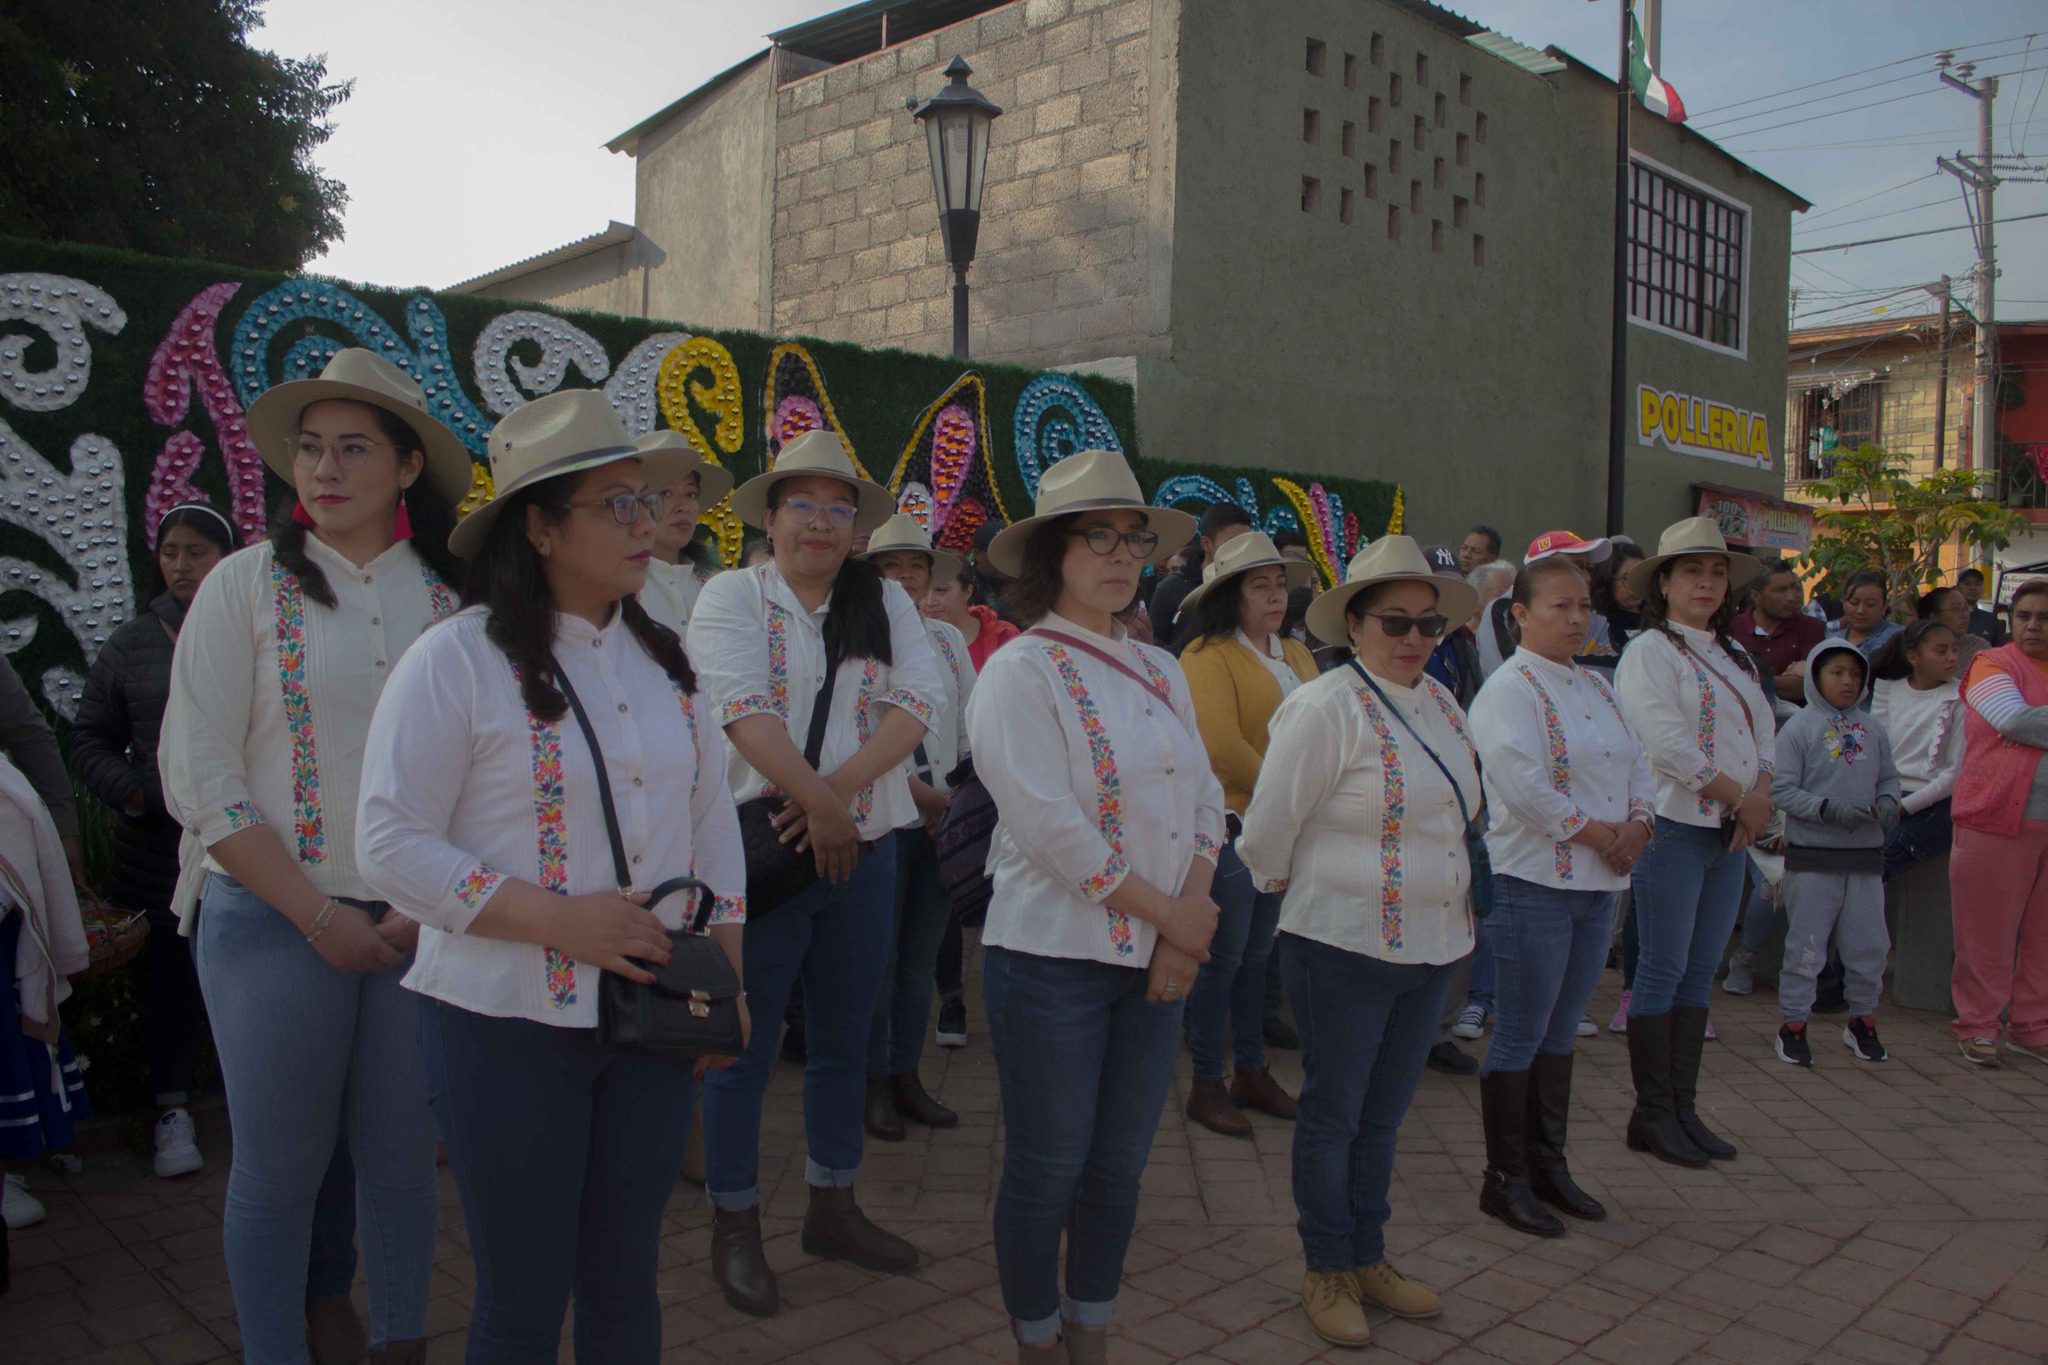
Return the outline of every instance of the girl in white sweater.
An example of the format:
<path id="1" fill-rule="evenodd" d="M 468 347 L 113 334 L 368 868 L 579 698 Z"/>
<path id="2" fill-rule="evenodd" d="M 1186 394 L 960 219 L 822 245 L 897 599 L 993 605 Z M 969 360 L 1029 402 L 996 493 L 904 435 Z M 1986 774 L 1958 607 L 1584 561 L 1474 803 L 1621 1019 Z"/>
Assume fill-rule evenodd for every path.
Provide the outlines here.
<path id="1" fill-rule="evenodd" d="M 1905 817 L 1887 838 L 1884 850 L 1884 878 L 1889 881 L 1917 864 L 1948 852 L 1951 844 L 1950 799 L 1963 759 L 1962 701 L 1957 676 L 1960 658 L 1958 632 L 1936 616 L 1916 622 L 1878 655 L 1872 712 L 1889 737 L 1903 788 Z"/>

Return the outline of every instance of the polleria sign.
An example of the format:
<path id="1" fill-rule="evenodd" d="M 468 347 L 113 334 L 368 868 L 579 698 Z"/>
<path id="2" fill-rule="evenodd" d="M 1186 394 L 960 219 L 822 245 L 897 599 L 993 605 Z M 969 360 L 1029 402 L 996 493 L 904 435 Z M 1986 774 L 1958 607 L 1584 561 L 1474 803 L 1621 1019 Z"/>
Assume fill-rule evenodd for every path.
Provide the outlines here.
<path id="1" fill-rule="evenodd" d="M 1638 391 L 1638 442 L 1646 447 L 1660 444 L 1674 453 L 1695 456 L 1766 470 L 1773 464 L 1766 416 L 1705 398 L 1642 384 Z"/>

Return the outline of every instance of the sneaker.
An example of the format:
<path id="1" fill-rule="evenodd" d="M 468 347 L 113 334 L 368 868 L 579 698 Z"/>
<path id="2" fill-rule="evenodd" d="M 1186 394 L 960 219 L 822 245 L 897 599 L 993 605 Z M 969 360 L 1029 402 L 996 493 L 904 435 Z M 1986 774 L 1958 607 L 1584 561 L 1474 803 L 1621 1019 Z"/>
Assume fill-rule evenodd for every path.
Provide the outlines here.
<path id="1" fill-rule="evenodd" d="M 1803 1021 L 1796 1023 L 1789 1022 L 1782 1025 L 1775 1042 L 1775 1051 L 1780 1060 L 1792 1065 L 1810 1068 L 1813 1064 L 1813 1057 L 1806 1033 L 1806 1026 Z"/>
<path id="2" fill-rule="evenodd" d="M 1384 1259 L 1376 1265 L 1356 1268 L 1354 1272 L 1359 1292 L 1365 1300 L 1375 1303 L 1397 1317 L 1414 1319 L 1436 1317 L 1443 1311 L 1440 1297 L 1434 1292 L 1402 1275 L 1389 1261 Z"/>
<path id="3" fill-rule="evenodd" d="M 1489 1012 L 1485 1006 L 1477 1004 L 1467 1004 L 1460 1012 L 1452 1028 L 1453 1037 L 1469 1040 L 1477 1040 L 1483 1036 Z"/>
<path id="4" fill-rule="evenodd" d="M 1575 1036 L 1581 1038 L 1588 1038 L 1597 1036 L 1599 1030 L 1594 1020 L 1588 1015 L 1583 1015 L 1575 1028 Z"/>
<path id="5" fill-rule="evenodd" d="M 1999 1040 L 1991 1037 L 1977 1037 L 1959 1040 L 1959 1048 L 1964 1059 L 1971 1064 L 1982 1067 L 1996 1067 L 2000 1065 L 1999 1050 Z"/>
<path id="6" fill-rule="evenodd" d="M 200 1171 L 205 1163 L 197 1145 L 194 1125 L 187 1111 L 180 1106 L 166 1111 L 157 1122 L 154 1137 L 155 1150 L 154 1171 L 159 1178 L 171 1178 Z"/>
<path id="7" fill-rule="evenodd" d="M 0 1218 L 10 1230 L 23 1229 L 41 1222 L 48 1215 L 45 1207 L 27 1190 L 24 1177 L 10 1172 L 4 1179 L 4 1197 L 0 1197 Z"/>
<path id="8" fill-rule="evenodd" d="M 1879 1039 L 1873 1016 L 1857 1016 L 1850 1019 L 1843 1032 L 1844 1041 L 1860 1060 L 1872 1063 L 1880 1063 L 1888 1060 L 1888 1053 Z"/>
<path id="9" fill-rule="evenodd" d="M 1727 971 L 1722 983 L 1723 991 L 1732 995 L 1745 996 L 1754 992 L 1754 954 L 1749 952 L 1738 952 L 1731 955 Z"/>
<path id="10" fill-rule="evenodd" d="M 1617 1010 L 1608 1025 L 1608 1032 L 1616 1034 L 1626 1034 L 1628 1026 L 1628 1013 L 1631 991 L 1626 988 L 1620 993 Z"/>
<path id="11" fill-rule="evenodd" d="M 964 1047 L 968 1040 L 966 1007 L 963 999 L 947 999 L 942 1002 L 939 1010 L 936 1031 L 936 1040 L 939 1046 L 953 1048 Z"/>
<path id="12" fill-rule="evenodd" d="M 1703 1032 L 1704 1039 L 1710 1041 L 1718 1041 L 1718 1036 L 1713 1021 L 1709 1017 L 1705 1022 Z"/>
<path id="13" fill-rule="evenodd" d="M 2006 1051 L 2031 1058 L 2048 1064 L 2048 1043 L 2027 1044 L 2008 1038 L 2003 1045 Z"/>

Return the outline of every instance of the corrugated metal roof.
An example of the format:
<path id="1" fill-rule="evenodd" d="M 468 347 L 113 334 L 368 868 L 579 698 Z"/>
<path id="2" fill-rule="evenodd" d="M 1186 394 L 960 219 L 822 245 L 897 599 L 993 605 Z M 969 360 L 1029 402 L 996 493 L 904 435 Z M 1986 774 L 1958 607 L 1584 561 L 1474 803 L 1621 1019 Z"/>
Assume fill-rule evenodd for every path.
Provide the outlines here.
<path id="1" fill-rule="evenodd" d="M 882 50 L 885 21 L 889 47 L 1012 2 L 1008 0 L 866 0 L 769 35 L 770 41 L 778 47 L 836 65 Z"/>
<path id="2" fill-rule="evenodd" d="M 1488 54 L 1537 76 L 1546 76 L 1566 69 L 1566 64 L 1551 55 L 1496 32 L 1487 31 L 1467 36 L 1465 41 Z"/>
<path id="3" fill-rule="evenodd" d="M 634 226 L 612 220 L 603 231 L 521 260 L 449 286 L 445 292 L 460 293 L 473 291 L 555 265 L 562 264 L 599 251 L 636 240 L 640 234 Z"/>

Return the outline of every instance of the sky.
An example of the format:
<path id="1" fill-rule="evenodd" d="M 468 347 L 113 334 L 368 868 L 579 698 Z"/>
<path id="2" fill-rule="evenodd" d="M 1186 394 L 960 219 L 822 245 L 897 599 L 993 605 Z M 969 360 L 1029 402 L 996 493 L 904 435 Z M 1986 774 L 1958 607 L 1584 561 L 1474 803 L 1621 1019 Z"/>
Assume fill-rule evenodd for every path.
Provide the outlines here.
<path id="1" fill-rule="evenodd" d="M 633 163 L 602 144 L 764 45 L 765 34 L 843 7 L 844 0 L 583 0 L 573 7 L 545 0 L 270 0 L 251 43 L 291 56 L 326 55 L 331 77 L 356 83 L 316 161 L 350 190 L 344 237 L 311 268 L 345 279 L 385 285 L 443 287 L 633 218 Z M 1935 156 L 1977 149 L 1978 102 L 1938 81 L 1933 53 L 1947 48 L 2000 80 L 1994 152 L 2048 168 L 2048 5 L 2019 0 L 1666 0 L 1660 73 L 1682 96 L 1693 127 L 1815 204 L 1794 222 L 1794 251 L 1945 227 L 1965 230 L 1794 256 L 1795 326 L 1821 325 L 1928 311 L 1937 305 L 1923 288 L 1947 272 L 1967 306 L 1975 248 L 1958 182 L 1935 169 Z M 1532 46 L 1558 45 L 1596 69 L 1614 71 L 1620 0 L 1463 0 L 1448 7 Z M 2048 211 L 2048 169 L 2016 170 L 1997 195 L 2000 318 L 2048 318 L 2048 217 L 2007 224 L 2003 220 Z"/>

